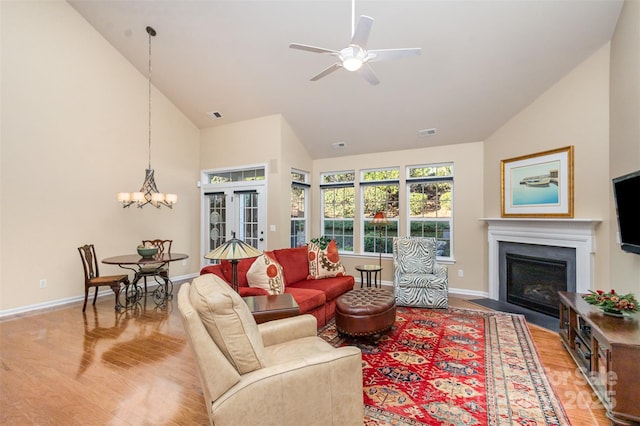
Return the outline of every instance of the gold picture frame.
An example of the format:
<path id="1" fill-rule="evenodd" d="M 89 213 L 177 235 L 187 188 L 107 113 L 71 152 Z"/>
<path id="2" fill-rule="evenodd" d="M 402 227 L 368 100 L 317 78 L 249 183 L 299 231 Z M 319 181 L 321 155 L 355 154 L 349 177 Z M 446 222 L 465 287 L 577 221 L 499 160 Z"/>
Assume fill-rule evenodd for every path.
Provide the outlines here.
<path id="1" fill-rule="evenodd" d="M 508 159 L 501 161 L 501 217 L 553 217 L 572 218 L 574 214 L 574 146 L 569 146 L 561 148 Z"/>

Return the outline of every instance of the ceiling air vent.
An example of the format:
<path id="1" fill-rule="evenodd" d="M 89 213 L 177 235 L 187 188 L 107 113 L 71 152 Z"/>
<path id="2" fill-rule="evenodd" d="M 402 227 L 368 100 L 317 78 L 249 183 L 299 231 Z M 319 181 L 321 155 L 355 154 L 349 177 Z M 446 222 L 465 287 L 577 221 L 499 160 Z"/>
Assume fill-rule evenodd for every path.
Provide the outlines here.
<path id="1" fill-rule="evenodd" d="M 338 142 L 331 144 L 332 148 L 336 150 L 343 149 L 346 147 L 346 143 L 344 142 Z"/>
<path id="2" fill-rule="evenodd" d="M 211 111 L 206 113 L 209 118 L 213 120 L 221 119 L 223 117 L 221 113 L 217 111 Z"/>
<path id="3" fill-rule="evenodd" d="M 423 137 L 432 136 L 437 134 L 437 132 L 436 128 L 430 128 L 428 129 L 419 130 L 418 132 L 419 136 Z"/>

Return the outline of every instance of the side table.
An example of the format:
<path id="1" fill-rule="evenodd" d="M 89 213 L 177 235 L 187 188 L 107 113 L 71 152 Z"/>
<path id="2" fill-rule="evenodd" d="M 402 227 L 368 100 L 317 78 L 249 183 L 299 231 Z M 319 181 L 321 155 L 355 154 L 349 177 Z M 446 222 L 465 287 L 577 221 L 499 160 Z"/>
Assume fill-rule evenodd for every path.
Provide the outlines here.
<path id="1" fill-rule="evenodd" d="M 380 272 L 380 288 L 381 286 L 381 272 L 383 268 L 377 265 L 359 265 L 354 268 L 360 272 L 361 278 L 361 287 L 362 289 L 365 283 L 367 287 L 371 287 L 372 281 L 372 273 L 373 275 L 373 286 L 378 288 L 378 276 Z M 366 275 L 366 282 L 365 280 L 365 274 Z"/>
<path id="2" fill-rule="evenodd" d="M 279 295 L 257 296 L 251 296 L 243 297 L 243 299 L 248 306 L 258 324 L 265 322 L 299 315 L 299 306 L 291 294 L 286 293 Z"/>

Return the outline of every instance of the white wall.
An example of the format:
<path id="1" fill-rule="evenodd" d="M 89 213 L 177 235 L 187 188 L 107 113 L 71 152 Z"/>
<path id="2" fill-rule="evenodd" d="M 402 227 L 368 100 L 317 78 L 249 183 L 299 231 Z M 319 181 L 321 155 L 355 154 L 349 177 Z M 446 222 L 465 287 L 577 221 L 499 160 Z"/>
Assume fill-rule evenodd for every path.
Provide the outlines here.
<path id="1" fill-rule="evenodd" d="M 612 41 L 611 56 L 611 107 L 610 111 L 611 121 L 609 160 L 610 179 L 640 169 L 640 1 L 625 1 Z M 611 248 L 609 286 L 620 291 L 633 292 L 640 296 L 640 255 L 623 252 L 618 245 L 616 215 L 612 194 L 609 199 L 610 226 L 608 238 Z"/>
<path id="2" fill-rule="evenodd" d="M 160 93 L 153 91 L 153 165 L 159 190 L 179 194 L 178 204 L 172 209 L 123 209 L 116 201 L 116 192 L 139 190 L 148 161 L 148 104 L 146 79 L 64 1 L 2 2 L 1 6 L 2 91 L 1 132 L 1 230 L 0 311 L 73 298 L 84 294 L 83 274 L 77 247 L 86 243 L 96 244 L 98 258 L 134 252 L 141 239 L 150 238 L 173 238 L 173 251 L 190 254 L 189 262 L 171 265 L 171 276 L 180 276 L 198 272 L 199 263 L 194 258 L 198 253 L 198 193 L 195 184 L 198 178 L 199 130 Z M 120 268 L 103 265 L 101 274 L 122 273 Z M 48 287 L 39 289 L 39 279 L 47 279 Z"/>
<path id="3" fill-rule="evenodd" d="M 236 168 L 248 165 L 263 164 L 267 165 L 268 195 L 267 220 L 268 224 L 267 249 L 289 247 L 290 200 L 290 172 L 292 167 L 303 168 L 310 168 L 310 158 L 293 131 L 280 114 L 201 130 L 200 169 Z"/>
<path id="4" fill-rule="evenodd" d="M 500 161 L 506 159 L 570 145 L 574 145 L 574 217 L 599 219 L 603 221 L 596 231 L 595 282 L 606 283 L 609 275 L 609 232 L 610 226 L 608 201 L 610 196 L 609 161 L 609 45 L 606 45 L 577 67 L 499 129 L 485 141 L 484 173 L 485 179 L 485 213 L 487 217 L 500 217 Z"/>

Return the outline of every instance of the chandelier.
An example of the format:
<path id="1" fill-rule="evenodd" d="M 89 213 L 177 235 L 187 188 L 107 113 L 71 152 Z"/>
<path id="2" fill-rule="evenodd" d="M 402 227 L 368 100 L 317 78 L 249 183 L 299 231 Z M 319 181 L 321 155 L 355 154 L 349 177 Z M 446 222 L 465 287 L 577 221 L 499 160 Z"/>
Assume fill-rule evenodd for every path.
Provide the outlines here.
<path id="1" fill-rule="evenodd" d="M 145 172 L 145 179 L 139 191 L 130 193 L 124 192 L 117 193 L 117 200 L 122 203 L 124 208 L 134 204 L 141 208 L 148 204 L 153 206 L 159 208 L 163 205 L 170 208 L 177 202 L 177 195 L 160 193 L 157 188 L 154 178 L 154 171 L 151 166 L 151 69 L 151 37 L 156 36 L 156 31 L 151 27 L 146 27 L 149 38 L 148 84 L 149 113 L 148 122 L 148 150 L 149 160 L 148 167 Z"/>

